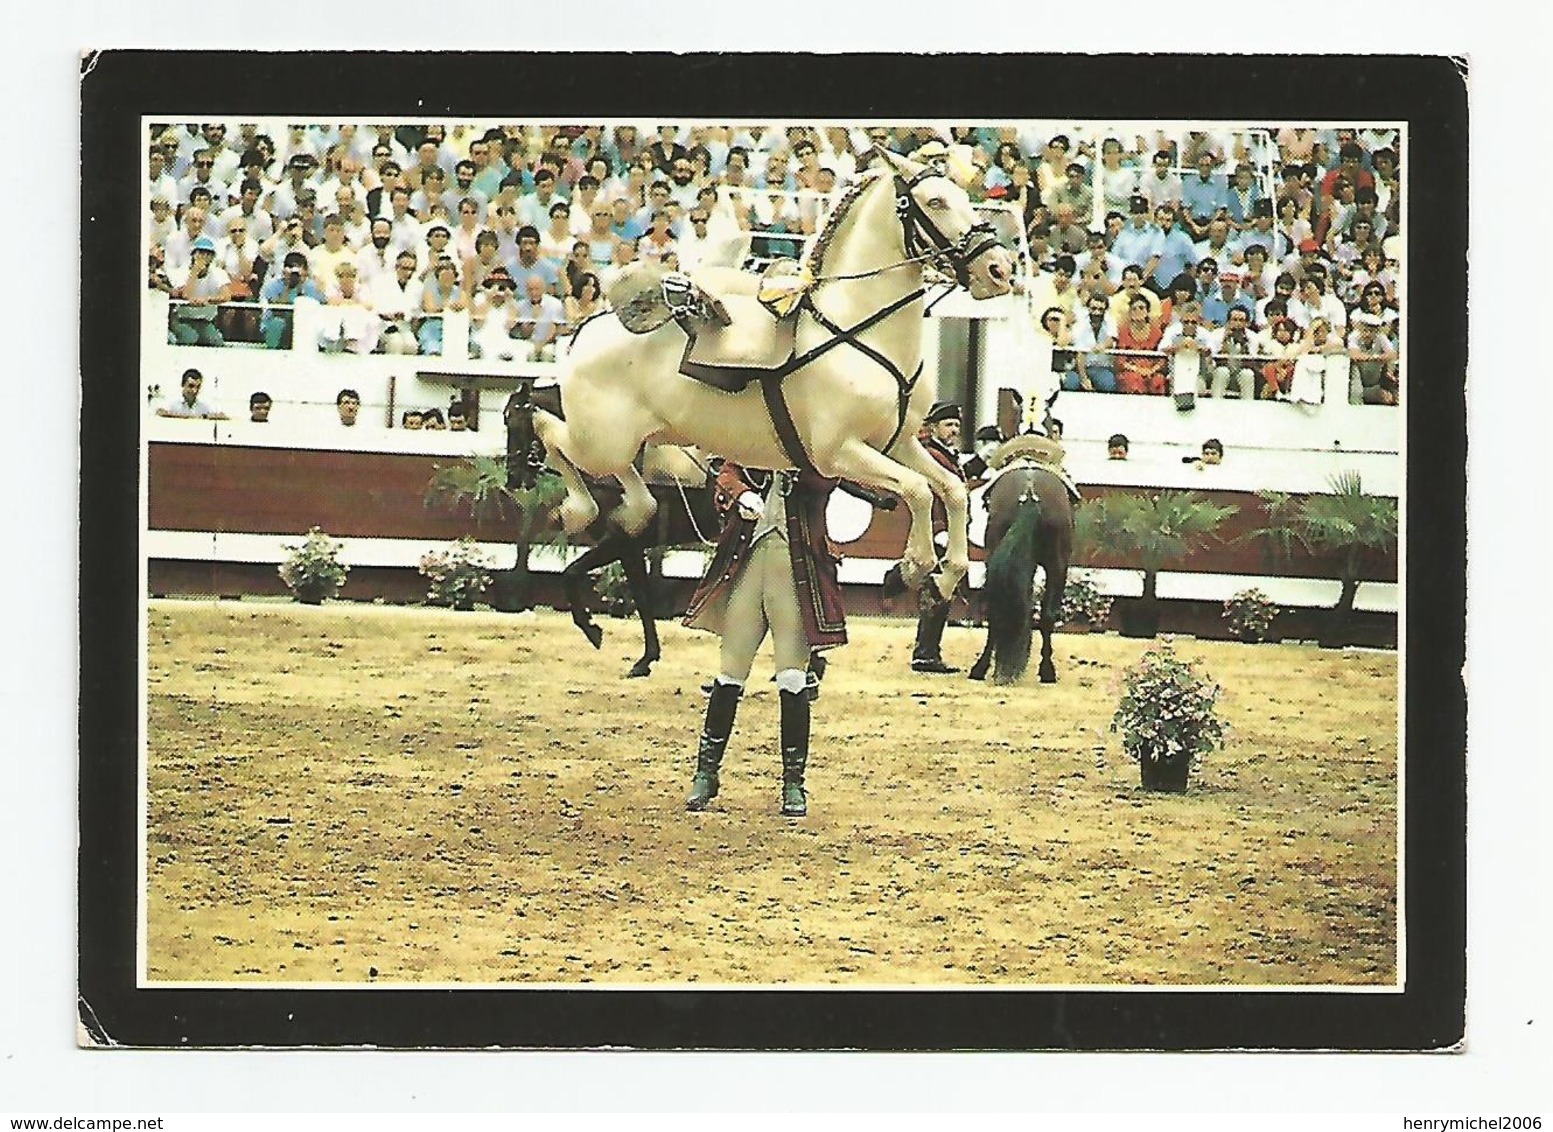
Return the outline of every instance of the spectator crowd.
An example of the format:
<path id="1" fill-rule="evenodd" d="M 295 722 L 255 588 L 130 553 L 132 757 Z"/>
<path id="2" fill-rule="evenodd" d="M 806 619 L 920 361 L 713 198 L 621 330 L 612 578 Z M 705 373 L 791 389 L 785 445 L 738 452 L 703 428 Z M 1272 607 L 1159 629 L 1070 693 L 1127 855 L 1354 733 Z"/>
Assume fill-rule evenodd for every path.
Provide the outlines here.
<path id="1" fill-rule="evenodd" d="M 170 296 L 169 342 L 213 346 L 238 341 L 278 350 L 294 344 L 298 304 L 318 304 L 318 348 L 329 352 L 441 354 L 446 313 L 467 313 L 470 357 L 549 360 L 560 337 L 606 307 L 611 282 L 629 265 L 643 260 L 682 270 L 798 255 L 823 222 L 828 199 L 868 163 L 872 145 L 931 156 L 947 140 L 970 154 L 972 199 L 1004 202 L 1022 221 L 1031 259 L 1023 286 L 1067 389 L 1140 394 L 1169 393 L 1172 362 L 1183 352 L 1198 354 L 1196 396 L 1280 399 L 1294 395 L 1300 358 L 1347 354 L 1352 402 L 1397 404 L 1402 136 L 1394 129 L 1111 130 L 1088 126 L 953 127 L 946 138 L 928 127 L 775 126 L 294 125 L 154 122 L 147 136 L 149 286 Z"/>

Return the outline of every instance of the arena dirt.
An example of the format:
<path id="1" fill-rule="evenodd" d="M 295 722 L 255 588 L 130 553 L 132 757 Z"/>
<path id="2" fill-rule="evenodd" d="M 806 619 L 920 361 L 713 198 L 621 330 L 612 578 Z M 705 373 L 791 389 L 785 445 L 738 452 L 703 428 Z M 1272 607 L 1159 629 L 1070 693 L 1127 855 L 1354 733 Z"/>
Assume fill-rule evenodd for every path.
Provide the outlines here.
<path id="1" fill-rule="evenodd" d="M 1059 684 L 1000 687 L 910 673 L 911 622 L 855 618 L 815 706 L 807 820 L 778 816 L 777 698 L 766 647 L 745 696 L 714 808 L 695 816 L 682 809 L 704 702 L 698 687 L 715 665 L 715 637 L 664 624 L 662 661 L 648 680 L 622 678 L 641 648 L 637 624 L 606 618 L 603 650 L 592 650 L 563 614 L 506 615 L 358 605 L 153 601 L 148 614 L 148 974 L 152 980 L 379 983 L 944 985 L 987 984 L 1390 984 L 1396 979 L 1397 667 L 1394 654 L 1179 640 L 1226 688 L 1229 748 L 1208 757 L 1185 796 L 1146 795 L 1108 728 L 1121 672 L 1148 644 L 1111 635 L 1059 635 Z M 945 657 L 964 667 L 980 651 L 980 631 L 950 627 Z"/>

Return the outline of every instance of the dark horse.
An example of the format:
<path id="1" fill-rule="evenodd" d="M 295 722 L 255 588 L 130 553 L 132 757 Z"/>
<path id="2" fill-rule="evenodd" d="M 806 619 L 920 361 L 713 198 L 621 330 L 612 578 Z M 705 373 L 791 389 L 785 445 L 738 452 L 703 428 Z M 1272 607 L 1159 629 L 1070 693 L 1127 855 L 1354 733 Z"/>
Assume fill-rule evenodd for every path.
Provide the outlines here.
<path id="1" fill-rule="evenodd" d="M 984 680 L 991 660 L 994 683 L 1005 684 L 1019 680 L 1029 663 L 1032 640 L 1034 570 L 1040 565 L 1045 571 L 1044 596 L 1040 617 L 1042 648 L 1039 676 L 1042 683 L 1056 682 L 1051 637 L 1060 608 L 1074 543 L 1074 512 L 1067 486 L 1052 472 L 1030 463 L 1016 463 L 1002 472 L 986 491 L 983 501 L 989 512 L 985 541 L 987 555 L 982 597 L 988 623 L 988 642 L 969 674 L 971 679 Z"/>
<path id="2" fill-rule="evenodd" d="M 607 518 L 622 497 L 614 481 L 588 484 L 599 507 L 599 517 L 586 533 L 593 546 L 563 569 L 561 578 L 574 623 L 596 649 L 602 646 L 603 631 L 590 616 L 587 584 L 591 573 L 619 561 L 643 627 L 644 652 L 626 674 L 632 678 L 650 675 L 652 664 L 661 657 L 647 566 L 647 552 L 656 548 L 702 543 L 714 540 L 720 527 L 713 498 L 713 476 L 698 486 L 648 485 L 657 505 L 654 519 L 639 535 L 631 536 Z M 513 490 L 532 488 L 540 474 L 550 474 L 545 467 L 545 450 L 533 426 L 533 412 L 537 407 L 560 416 L 559 388 L 553 385 L 536 389 L 526 380 L 509 398 L 503 412 L 508 434 L 507 449 L 508 488 Z"/>

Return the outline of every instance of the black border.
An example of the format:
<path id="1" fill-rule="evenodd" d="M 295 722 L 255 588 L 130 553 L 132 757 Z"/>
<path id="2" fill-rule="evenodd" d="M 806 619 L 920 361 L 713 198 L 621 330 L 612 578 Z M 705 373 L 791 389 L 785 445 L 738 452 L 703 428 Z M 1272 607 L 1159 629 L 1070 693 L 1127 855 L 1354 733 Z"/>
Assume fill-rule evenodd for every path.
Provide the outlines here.
<path id="1" fill-rule="evenodd" d="M 296 1046 L 947 1050 L 958 1049 L 1441 1049 L 1459 1044 L 1465 1031 L 1465 715 L 1467 98 L 1465 61 L 1403 56 L 589 54 L 114 52 L 92 55 L 82 64 L 82 307 L 79 970 L 82 1023 L 98 1042 L 137 1046 Z M 201 110 L 231 118 L 255 113 L 416 120 L 461 116 L 573 122 L 593 116 L 917 119 L 1134 118 L 1408 122 L 1408 540 L 1406 550 L 1406 989 L 1404 993 L 1044 991 L 144 990 L 135 988 L 137 882 L 139 434 L 139 306 L 140 116 L 180 109 L 175 91 L 197 91 Z"/>

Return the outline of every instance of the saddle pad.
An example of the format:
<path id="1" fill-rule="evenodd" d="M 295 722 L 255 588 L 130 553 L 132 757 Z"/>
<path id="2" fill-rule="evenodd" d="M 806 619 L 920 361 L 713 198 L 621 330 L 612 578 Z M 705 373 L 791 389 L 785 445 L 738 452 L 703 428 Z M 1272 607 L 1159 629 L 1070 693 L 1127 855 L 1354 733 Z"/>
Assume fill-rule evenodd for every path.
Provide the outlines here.
<path id="1" fill-rule="evenodd" d="M 752 294 L 727 294 L 719 294 L 732 322 L 727 326 L 698 326 L 685 360 L 697 366 L 768 370 L 783 365 L 793 355 L 796 320 L 776 320 Z"/>

